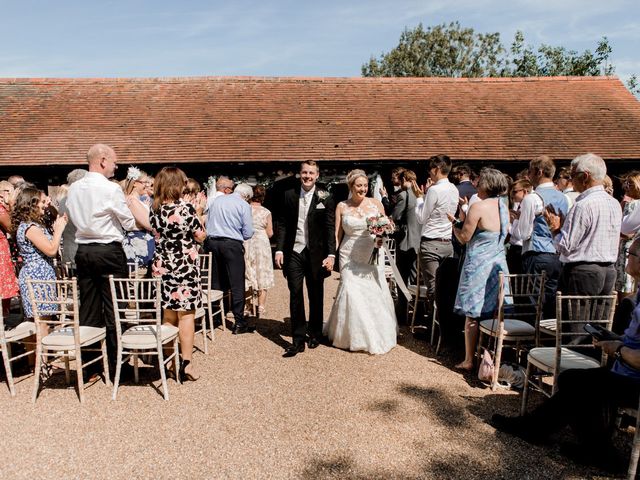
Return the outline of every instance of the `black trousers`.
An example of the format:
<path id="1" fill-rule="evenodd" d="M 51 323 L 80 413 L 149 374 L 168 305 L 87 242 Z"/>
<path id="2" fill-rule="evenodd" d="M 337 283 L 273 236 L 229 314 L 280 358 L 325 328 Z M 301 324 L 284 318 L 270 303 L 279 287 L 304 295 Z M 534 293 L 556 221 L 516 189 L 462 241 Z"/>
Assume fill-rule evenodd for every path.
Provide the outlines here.
<path id="1" fill-rule="evenodd" d="M 287 263 L 286 274 L 290 296 L 290 314 L 292 329 L 292 340 L 294 345 L 300 345 L 305 342 L 306 335 L 313 337 L 320 338 L 322 334 L 323 318 L 324 282 L 325 275 L 322 268 L 313 269 L 309 252 L 306 248 L 300 253 L 292 251 Z M 309 322 L 307 326 L 304 304 L 303 284 L 306 280 L 309 303 Z"/>
<path id="2" fill-rule="evenodd" d="M 116 365 L 117 339 L 115 328 L 115 320 L 111 292 L 108 277 L 112 275 L 116 278 L 128 278 L 127 260 L 120 242 L 114 242 L 109 244 L 79 244 L 75 257 L 80 301 L 80 324 L 84 326 L 101 327 L 106 327 L 107 348 L 110 365 Z"/>
<path id="3" fill-rule="evenodd" d="M 527 274 L 539 274 L 546 272 L 544 297 L 543 304 L 543 313 L 542 318 L 547 319 L 556 318 L 556 301 L 555 299 L 562 267 L 558 254 L 548 253 L 527 252 L 522 255 L 523 272 Z"/>
<path id="4" fill-rule="evenodd" d="M 615 266 L 612 264 L 608 264 L 581 262 L 567 263 L 563 265 L 558 288 L 563 294 L 582 295 L 608 295 L 613 291 L 616 278 Z"/>
<path id="5" fill-rule="evenodd" d="M 212 253 L 212 266 L 213 270 L 212 283 L 212 288 L 224 291 L 228 289 L 231 291 L 231 310 L 234 316 L 235 322 L 235 327 L 243 327 L 247 326 L 247 322 L 244 316 L 245 300 L 245 270 L 244 245 L 242 241 L 228 238 L 220 238 L 208 237 L 205 241 L 205 248 Z"/>
<path id="6" fill-rule="evenodd" d="M 579 436 L 586 444 L 594 446 L 609 442 L 611 437 L 615 412 L 618 407 L 630 407 L 637 408 L 640 391 L 640 382 L 612 372 L 607 367 L 593 369 L 578 369 L 566 370 L 559 375 L 557 393 L 529 414 L 525 418 L 532 431 L 545 436 L 550 435 L 569 424 Z"/>

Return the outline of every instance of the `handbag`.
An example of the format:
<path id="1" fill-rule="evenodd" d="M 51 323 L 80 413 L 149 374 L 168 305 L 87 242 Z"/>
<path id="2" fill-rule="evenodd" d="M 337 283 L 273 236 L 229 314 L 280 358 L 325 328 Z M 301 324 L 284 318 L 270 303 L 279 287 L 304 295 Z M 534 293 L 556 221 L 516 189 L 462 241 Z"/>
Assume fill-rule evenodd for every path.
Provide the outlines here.
<path id="1" fill-rule="evenodd" d="M 478 379 L 483 382 L 490 382 L 493 380 L 493 376 L 495 367 L 492 355 L 490 353 L 488 350 L 483 348 L 483 352 L 482 354 L 478 372 Z"/>

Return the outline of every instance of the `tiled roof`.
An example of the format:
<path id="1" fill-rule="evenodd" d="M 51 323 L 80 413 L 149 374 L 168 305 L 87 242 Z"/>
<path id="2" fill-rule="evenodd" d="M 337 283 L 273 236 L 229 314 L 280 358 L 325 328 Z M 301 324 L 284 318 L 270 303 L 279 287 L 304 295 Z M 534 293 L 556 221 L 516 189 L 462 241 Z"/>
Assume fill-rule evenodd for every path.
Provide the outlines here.
<path id="1" fill-rule="evenodd" d="M 563 160 L 591 150 L 608 159 L 640 159 L 640 104 L 616 77 L 563 77 L 512 79 L 372 78 L 302 78 L 202 77 L 195 78 L 121 79 L 0 79 L 0 165 L 82 164 L 87 147 L 99 141 L 114 146 L 122 163 L 322 160 L 419 160 L 443 152 L 458 160 L 526 160 L 542 152 Z"/>

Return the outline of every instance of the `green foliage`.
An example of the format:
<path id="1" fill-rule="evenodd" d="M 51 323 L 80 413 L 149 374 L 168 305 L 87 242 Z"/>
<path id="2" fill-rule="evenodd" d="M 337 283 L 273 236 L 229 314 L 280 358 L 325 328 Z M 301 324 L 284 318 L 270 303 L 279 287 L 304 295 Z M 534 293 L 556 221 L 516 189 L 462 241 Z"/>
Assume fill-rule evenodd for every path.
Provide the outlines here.
<path id="1" fill-rule="evenodd" d="M 635 95 L 640 98 L 640 80 L 638 80 L 637 74 L 633 74 L 628 80 L 626 84 L 627 88 Z"/>
<path id="2" fill-rule="evenodd" d="M 502 45 L 499 33 L 478 34 L 471 28 L 463 28 L 457 21 L 448 25 L 444 24 L 424 29 L 422 24 L 411 30 L 405 28 L 401 35 L 398 46 L 377 59 L 372 57 L 368 63 L 362 66 L 362 75 L 366 77 L 373 76 L 404 76 L 481 77 L 512 76 L 526 77 L 533 76 L 586 76 L 611 75 L 615 68 L 608 62 L 612 51 L 606 36 L 600 40 L 594 54 L 589 50 L 579 53 L 575 51 L 543 44 L 536 48 L 526 44 L 524 34 L 520 31 L 516 32 L 515 38 L 508 53 Z"/>

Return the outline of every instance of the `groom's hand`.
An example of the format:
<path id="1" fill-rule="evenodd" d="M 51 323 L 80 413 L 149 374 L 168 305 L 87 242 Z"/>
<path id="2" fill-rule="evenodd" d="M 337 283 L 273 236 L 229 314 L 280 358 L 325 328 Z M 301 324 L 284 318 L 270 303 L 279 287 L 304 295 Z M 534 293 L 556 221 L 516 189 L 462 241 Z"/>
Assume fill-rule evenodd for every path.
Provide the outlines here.
<path id="1" fill-rule="evenodd" d="M 322 266 L 327 270 L 331 272 L 333 270 L 334 262 L 334 258 L 333 256 L 329 256 L 331 257 L 327 257 L 322 263 Z"/>
<path id="2" fill-rule="evenodd" d="M 283 254 L 282 252 L 276 252 L 275 255 L 275 264 L 277 268 L 282 268 L 284 255 Z"/>

